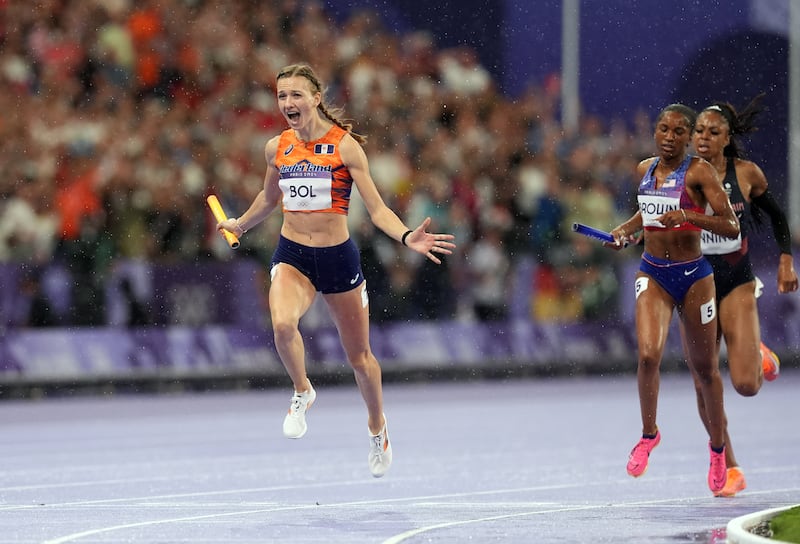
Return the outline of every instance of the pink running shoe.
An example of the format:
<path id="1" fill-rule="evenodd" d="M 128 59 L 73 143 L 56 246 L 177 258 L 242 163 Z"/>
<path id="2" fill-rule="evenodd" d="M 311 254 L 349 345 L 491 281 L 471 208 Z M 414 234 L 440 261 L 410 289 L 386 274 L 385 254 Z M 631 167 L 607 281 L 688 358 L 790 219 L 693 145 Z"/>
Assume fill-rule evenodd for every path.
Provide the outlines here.
<path id="1" fill-rule="evenodd" d="M 711 448 L 711 444 L 709 441 L 710 462 L 710 466 L 708 474 L 708 484 L 711 491 L 716 495 L 724 489 L 727 481 L 727 469 L 725 457 L 725 449 L 720 453 L 714 452 Z"/>
<path id="2" fill-rule="evenodd" d="M 630 453 L 627 465 L 627 470 L 628 474 L 634 477 L 638 477 L 644 474 L 648 468 L 649 456 L 652 450 L 659 445 L 661 436 L 658 430 L 654 438 L 648 438 L 642 437 Z"/>

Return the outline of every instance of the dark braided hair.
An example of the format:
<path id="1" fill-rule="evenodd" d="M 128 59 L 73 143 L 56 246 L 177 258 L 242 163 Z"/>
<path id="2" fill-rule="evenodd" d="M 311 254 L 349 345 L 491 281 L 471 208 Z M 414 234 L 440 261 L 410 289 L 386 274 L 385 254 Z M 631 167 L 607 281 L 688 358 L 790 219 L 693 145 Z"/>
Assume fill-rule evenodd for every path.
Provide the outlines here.
<path id="1" fill-rule="evenodd" d="M 738 140 L 739 135 L 754 132 L 758 130 L 754 123 L 755 119 L 765 108 L 760 105 L 766 93 L 762 92 L 755 97 L 739 113 L 731 103 L 719 101 L 713 103 L 702 110 L 703 112 L 710 111 L 717 111 L 729 126 L 729 143 L 723 150 L 723 156 L 731 158 L 745 158 Z M 764 226 L 766 218 L 764 213 L 754 201 L 750 209 L 750 225 L 753 230 L 759 230 Z"/>
<path id="2" fill-rule="evenodd" d="M 760 105 L 766 93 L 762 92 L 750 101 L 741 112 L 737 112 L 734 106 L 727 102 L 716 101 L 701 111 L 717 111 L 727 123 L 729 128 L 730 142 L 723 150 L 723 155 L 726 157 L 743 158 L 743 152 L 737 138 L 739 135 L 754 132 L 758 130 L 754 123 L 755 119 L 765 108 Z"/>
<path id="3" fill-rule="evenodd" d="M 360 134 L 353 132 L 351 123 L 344 122 L 338 118 L 343 114 L 343 109 L 338 107 L 326 106 L 324 100 L 325 89 L 311 67 L 306 64 L 294 64 L 285 67 L 280 70 L 277 75 L 276 80 L 296 76 L 306 78 L 311 84 L 314 92 L 319 92 L 323 98 L 317 108 L 325 117 L 336 125 L 345 130 L 360 144 L 366 143 L 366 137 Z"/>

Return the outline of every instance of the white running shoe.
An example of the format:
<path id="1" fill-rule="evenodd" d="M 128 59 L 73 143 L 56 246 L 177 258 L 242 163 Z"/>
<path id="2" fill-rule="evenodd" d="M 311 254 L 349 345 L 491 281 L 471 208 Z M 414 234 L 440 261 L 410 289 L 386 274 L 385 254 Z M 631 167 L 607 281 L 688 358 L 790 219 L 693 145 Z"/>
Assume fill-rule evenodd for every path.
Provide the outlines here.
<path id="1" fill-rule="evenodd" d="M 373 476 L 380 479 L 388 470 L 392 462 L 392 447 L 389 440 L 386 419 L 384 415 L 385 422 L 381 432 L 377 435 L 370 434 L 370 451 L 368 457 L 369 468 Z"/>
<path id="2" fill-rule="evenodd" d="M 292 439 L 298 439 L 305 435 L 307 431 L 307 426 L 305 416 L 307 410 L 311 407 L 316 397 L 316 392 L 312 386 L 309 390 L 302 393 L 294 392 L 288 412 L 283 423 L 283 432 L 286 437 Z"/>

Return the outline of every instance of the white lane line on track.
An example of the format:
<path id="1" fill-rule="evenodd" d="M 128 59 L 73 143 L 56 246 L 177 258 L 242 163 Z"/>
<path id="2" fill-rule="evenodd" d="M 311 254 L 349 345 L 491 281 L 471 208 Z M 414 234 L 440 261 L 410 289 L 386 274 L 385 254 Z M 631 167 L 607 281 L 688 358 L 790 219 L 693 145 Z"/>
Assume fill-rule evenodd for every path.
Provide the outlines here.
<path id="1" fill-rule="evenodd" d="M 103 527 L 71 534 L 44 541 L 42 544 L 62 544 L 75 541 L 85 537 L 132 528 L 191 521 L 296 510 L 325 508 L 330 509 L 369 505 L 410 502 L 425 504 L 433 500 L 458 497 L 481 496 L 504 493 L 516 493 L 576 487 L 574 483 L 556 485 L 463 492 L 413 497 L 398 497 L 386 499 L 354 501 L 340 503 L 320 504 L 289 505 L 212 514 L 152 520 L 120 525 Z M 612 508 L 637 507 L 664 504 L 679 501 L 705 500 L 707 495 L 696 497 L 683 497 L 622 503 L 607 503 L 596 505 L 563 506 L 552 502 L 554 508 L 544 508 L 527 512 L 448 522 L 410 530 L 385 540 L 382 544 L 395 544 L 421 533 L 453 526 L 552 513 Z M 250 488 L 238 490 L 169 495 L 138 499 L 143 500 L 183 497 L 230 494 L 268 490 L 277 490 L 292 489 L 297 486 L 278 486 L 267 488 Z M 50 506 L 54 507 L 127 502 L 133 498 L 64 503 Z M 324 487 L 332 485 L 350 485 L 363 484 L 364 480 L 348 481 L 311 485 L 311 487 Z M 777 489 L 758 492 L 748 492 L 748 495 L 766 494 L 780 492 L 797 492 L 798 488 Z"/>
<path id="2" fill-rule="evenodd" d="M 536 515 L 563 512 L 587 510 L 602 508 L 607 508 L 609 505 L 595 505 L 591 506 L 584 506 L 539 510 L 479 518 L 450 522 L 446 522 L 410 530 L 392 537 L 383 541 L 382 544 L 397 544 L 414 536 L 439 529 L 447 528 L 474 523 L 478 523 Z"/>
<path id="3" fill-rule="evenodd" d="M 567 485 L 542 486 L 531 488 L 520 488 L 496 490 L 487 490 L 479 492 L 465 492 L 422 496 L 346 502 L 342 503 L 283 506 L 276 508 L 263 508 L 195 516 L 188 516 L 154 520 L 104 527 L 88 530 L 46 540 L 41 544 L 62 544 L 75 541 L 83 538 L 126 529 L 164 524 L 177 523 L 244 515 L 251 515 L 283 511 L 324 508 L 339 508 L 357 506 L 393 503 L 429 501 L 438 499 L 513 492 L 519 492 L 559 488 L 572 486 L 576 484 L 565 484 Z M 88 501 L 75 504 L 85 504 L 99 502 L 122 502 L 120 500 L 112 501 Z M 235 489 L 223 493 L 237 493 Z M 332 485 L 328 483 L 319 485 Z"/>
<path id="4" fill-rule="evenodd" d="M 67 506 L 96 505 L 170 499 L 221 496 L 236 494 L 241 494 L 302 489 L 364 485 L 369 486 L 378 483 L 374 480 L 358 479 L 312 483 L 308 481 L 298 485 L 285 485 L 275 486 L 202 491 L 187 493 L 180 493 L 124 497 L 63 502 L 44 505 L 51 508 Z M 417 501 L 427 499 L 438 499 L 449 497 L 482 496 L 503 493 L 518 493 L 564 489 L 579 486 L 584 487 L 591 484 L 564 483 L 529 487 L 496 489 L 477 491 L 469 491 L 447 494 L 401 498 L 371 501 L 365 503 L 380 502 Z M 88 481 L 75 484 L 83 486 L 92 484 L 119 483 L 125 483 L 139 481 L 136 479 Z M 0 511 L 22 508 L 41 507 L 41 505 L 16 505 L 12 506 L 0 506 Z M 148 481 L 171 480 L 168 476 L 161 478 L 144 478 L 140 481 Z M 628 483 L 633 481 L 625 478 L 616 483 Z M 59 487 L 68 486 L 67 484 L 57 484 L 51 487 Z M 603 482 L 596 485 L 608 486 L 609 482 Z M 681 475 L 673 475 L 670 479 L 673 481 Z M 1 492 L 12 488 L 0 488 Z M 358 503 L 343 503 L 348 505 Z"/>
<path id="5" fill-rule="evenodd" d="M 129 504 L 137 501 L 146 502 L 158 500 L 236 495 L 252 493 L 333 487 L 367 485 L 375 485 L 375 480 L 343 480 L 320 483 L 304 483 L 300 485 L 288 485 L 220 490 L 141 496 L 137 496 L 54 503 L 43 505 L 19 505 L 0 507 L 0 511 L 22 508 L 39 508 L 43 507 L 52 508 L 82 506 L 93 506 L 109 504 Z M 516 488 L 508 488 L 477 491 L 468 491 L 455 493 L 384 499 L 339 503 L 345 506 L 364 504 L 395 503 L 406 501 L 414 502 L 474 496 L 482 496 L 506 493 L 522 493 L 540 491 L 546 491 L 571 488 L 577 486 L 586 487 L 587 484 L 568 483 Z M 337 503 L 323 504 L 314 506 L 334 507 Z M 141 504 L 136 506 L 144 507 L 148 504 Z M 619 482 L 629 482 L 625 479 Z M 608 485 L 607 481 L 601 485 Z M 562 503 L 551 503 L 557 505 Z"/>
<path id="6" fill-rule="evenodd" d="M 258 514 L 277 511 L 285 509 L 261 509 L 257 510 L 250 510 L 198 516 L 193 516 L 155 520 L 106 527 L 75 533 L 61 537 L 44 541 L 43 544 L 62 544 L 75 541 L 85 537 L 126 529 L 163 524 L 175 523 L 233 516 Z M 297 507 L 300 508 L 309 508 L 310 506 Z M 287 510 L 291 508 L 284 508 Z"/>
<path id="7" fill-rule="evenodd" d="M 389 499 L 374 501 L 359 501 L 327 505 L 302 505 L 239 511 L 204 515 L 162 519 L 110 526 L 84 531 L 47 540 L 41 544 L 63 544 L 84 538 L 120 530 L 165 524 L 178 523 L 236 516 L 243 516 L 283 511 L 324 508 L 338 508 L 350 506 L 360 506 L 369 504 L 399 502 L 410 500 L 410 498 L 403 499 Z M 583 510 L 597 508 L 608 508 L 609 504 L 594 506 L 585 506 L 544 510 L 472 520 L 446 523 L 426 528 L 422 528 L 405 533 L 400 540 L 389 539 L 383 543 L 400 542 L 409 536 L 437 528 L 459 525 L 469 523 L 524 516 L 554 512 Z"/>
<path id="8" fill-rule="evenodd" d="M 44 484 L 17 486 L 0 487 L 0 492 L 9 493 L 7 492 L 30 491 L 49 489 L 59 489 L 75 487 L 87 487 L 124 484 L 149 482 L 170 481 L 172 482 L 176 480 L 176 476 L 165 476 L 161 477 L 131 478 L 108 479 L 102 480 L 91 480 L 79 482 L 50 483 Z"/>
<path id="9" fill-rule="evenodd" d="M 157 495 L 124 497 L 109 499 L 100 499 L 54 503 L 44 505 L 44 507 L 53 508 L 80 506 L 93 506 L 118 503 L 129 504 L 138 501 L 150 501 L 172 499 L 206 497 L 277 491 L 284 491 L 302 488 L 306 489 L 330 487 L 350 486 L 363 484 L 370 485 L 373 480 L 345 480 L 320 483 L 305 483 L 301 486 L 295 485 L 289 485 L 221 490 Z M 7 507 L 0 507 L 0 511 L 22 508 L 41 508 L 43 505 L 18 505 Z M 140 504 L 142 508 L 148 504 Z"/>
<path id="10" fill-rule="evenodd" d="M 635 501 L 623 503 L 607 503 L 595 505 L 563 506 L 558 508 L 534 510 L 526 512 L 522 512 L 447 522 L 421 527 L 404 532 L 384 540 L 381 544 L 399 544 L 408 539 L 423 533 L 464 525 L 502 520 L 563 512 L 573 512 L 614 508 L 614 509 L 634 507 L 661 506 L 665 504 L 678 501 L 683 502 L 690 500 L 707 499 L 707 496 L 690 498 L 686 497 L 643 501 Z M 775 489 L 752 493 L 748 492 L 748 495 L 760 495 L 773 494 L 777 492 L 797 492 L 800 488 L 788 488 L 779 490 Z"/>

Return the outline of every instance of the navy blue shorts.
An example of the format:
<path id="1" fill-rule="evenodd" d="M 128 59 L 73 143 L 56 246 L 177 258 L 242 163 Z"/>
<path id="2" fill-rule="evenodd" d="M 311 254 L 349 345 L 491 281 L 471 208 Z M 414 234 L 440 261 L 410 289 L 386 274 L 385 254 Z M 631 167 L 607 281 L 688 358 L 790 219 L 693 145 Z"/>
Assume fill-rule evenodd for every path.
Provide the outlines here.
<path id="1" fill-rule="evenodd" d="M 343 243 L 335 246 L 318 248 L 301 245 L 280 235 L 278 245 L 272 257 L 270 266 L 271 270 L 277 263 L 285 263 L 294 267 L 309 279 L 317 291 L 326 294 L 346 292 L 358 287 L 364 280 L 360 260 L 360 253 L 355 243 L 350 239 Z"/>
<path id="2" fill-rule="evenodd" d="M 707 255 L 706 257 L 713 268 L 716 290 L 716 297 L 719 302 L 737 287 L 755 280 L 755 276 L 753 272 L 749 254 L 736 255 L 735 260 L 725 255 Z"/>
<path id="3" fill-rule="evenodd" d="M 676 303 L 680 303 L 684 298 L 690 287 L 696 282 L 713 273 L 713 269 L 705 257 L 701 257 L 690 261 L 678 262 L 670 261 L 654 257 L 647 253 L 643 253 L 639 270 L 651 276 L 673 299 Z"/>

